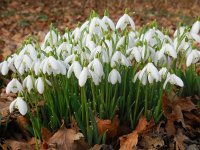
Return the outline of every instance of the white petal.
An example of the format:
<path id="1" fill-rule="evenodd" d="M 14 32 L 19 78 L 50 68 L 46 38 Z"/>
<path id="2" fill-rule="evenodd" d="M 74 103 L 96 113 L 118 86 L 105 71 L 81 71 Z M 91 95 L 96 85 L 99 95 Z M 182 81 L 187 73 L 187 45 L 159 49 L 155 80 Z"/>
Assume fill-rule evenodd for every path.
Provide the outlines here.
<path id="1" fill-rule="evenodd" d="M 76 77 L 78 79 L 81 73 L 82 68 L 79 62 L 78 61 L 74 61 L 73 64 L 73 70 Z"/>
<path id="2" fill-rule="evenodd" d="M 16 102 L 15 105 L 15 107 L 16 105 L 18 109 L 21 114 L 24 115 L 26 114 L 28 109 L 27 106 L 26 102 L 21 98 L 18 97 Z"/>
<path id="3" fill-rule="evenodd" d="M 80 72 L 79 81 L 79 85 L 80 87 L 84 86 L 87 80 L 88 75 L 88 71 L 87 67 L 84 67 L 81 73 Z"/>
<path id="4" fill-rule="evenodd" d="M 8 66 L 7 60 L 6 62 L 5 60 L 2 64 L 2 66 L 1 71 L 2 75 L 7 75 L 8 71 L 9 71 Z"/>
<path id="5" fill-rule="evenodd" d="M 187 58 L 186 62 L 186 66 L 189 67 L 191 64 L 193 60 L 194 56 L 193 57 L 193 52 L 191 52 Z"/>
<path id="6" fill-rule="evenodd" d="M 12 113 L 14 111 L 15 105 L 17 99 L 16 99 L 10 103 L 9 108 L 9 112 Z"/>
<path id="7" fill-rule="evenodd" d="M 39 93 L 42 94 L 44 91 L 44 83 L 41 77 L 39 77 L 37 81 L 37 85 L 36 86 Z"/>

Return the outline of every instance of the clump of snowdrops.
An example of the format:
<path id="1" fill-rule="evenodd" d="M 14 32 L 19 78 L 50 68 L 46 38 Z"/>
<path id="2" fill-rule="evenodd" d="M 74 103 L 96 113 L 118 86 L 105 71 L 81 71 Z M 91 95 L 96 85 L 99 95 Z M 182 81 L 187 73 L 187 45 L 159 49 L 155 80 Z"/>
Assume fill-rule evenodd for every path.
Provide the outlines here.
<path id="1" fill-rule="evenodd" d="M 194 46 L 200 43 L 200 21 L 196 21 L 191 28 L 184 26 L 178 27 L 173 36 L 169 37 L 167 30 L 160 31 L 154 21 L 151 25 L 142 27 L 137 30 L 134 22 L 127 12 L 121 17 L 116 24 L 109 18 L 108 12 L 101 18 L 94 12 L 92 12 L 90 18 L 81 25 L 72 30 L 66 29 L 62 36 L 57 29 L 51 26 L 50 30 L 46 35 L 44 41 L 40 45 L 33 37 L 29 37 L 17 51 L 0 64 L 0 71 L 2 75 L 7 75 L 10 70 L 13 78 L 6 87 L 6 93 L 18 93 L 18 97 L 11 103 L 9 108 L 11 113 L 17 108 L 22 115 L 27 115 L 30 119 L 32 126 L 30 130 L 36 138 L 41 138 L 41 127 L 46 127 L 55 132 L 61 126 L 61 120 L 64 120 L 65 124 L 70 124 L 75 119 L 82 133 L 90 144 L 101 143 L 103 138 L 98 133 L 98 131 L 95 118 L 108 119 L 112 119 L 115 115 L 119 116 L 120 123 L 127 122 L 133 129 L 142 113 L 149 119 L 153 117 L 157 122 L 162 116 L 162 96 L 165 92 L 169 94 L 174 91 L 179 95 L 190 88 L 194 89 L 187 95 L 194 94 L 199 94 L 200 86 L 199 77 L 195 71 L 199 64 L 200 56 L 200 51 Z M 39 107 L 40 102 L 44 102 L 43 106 Z"/>

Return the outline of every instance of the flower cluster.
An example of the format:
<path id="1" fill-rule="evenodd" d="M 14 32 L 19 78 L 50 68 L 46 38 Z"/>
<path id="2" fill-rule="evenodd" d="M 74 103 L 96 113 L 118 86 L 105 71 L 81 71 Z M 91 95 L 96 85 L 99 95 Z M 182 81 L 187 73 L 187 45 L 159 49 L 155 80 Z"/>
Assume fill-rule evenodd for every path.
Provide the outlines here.
<path id="1" fill-rule="evenodd" d="M 7 86 L 6 92 L 20 93 L 20 96 L 10 104 L 10 113 L 17 107 L 22 115 L 27 114 L 27 107 L 36 107 L 39 99 L 44 99 L 47 104 L 47 111 L 49 114 L 48 124 L 54 122 L 60 123 L 61 118 L 68 116 L 67 121 L 70 121 L 69 117 L 75 112 L 75 116 L 83 133 L 82 125 L 89 130 L 91 117 L 87 114 L 91 111 L 97 116 L 104 118 L 112 118 L 118 109 L 122 115 L 126 116 L 125 118 L 134 124 L 137 120 L 136 114 L 140 114 L 139 107 L 144 107 L 146 114 L 149 107 L 155 108 L 154 117 L 160 116 L 160 98 L 165 90 L 176 85 L 180 87 L 185 86 L 180 76 L 179 70 L 183 72 L 188 68 L 193 66 L 197 67 L 200 57 L 200 51 L 193 45 L 200 44 L 200 38 L 199 34 L 200 28 L 200 21 L 195 22 L 190 30 L 188 27 L 181 26 L 175 32 L 173 36 L 169 36 L 167 33 L 158 29 L 156 23 L 136 31 L 134 20 L 126 13 L 120 18 L 116 24 L 106 15 L 101 19 L 98 15 L 93 12 L 89 20 L 72 30 L 67 29 L 62 36 L 53 26 L 47 34 L 42 44 L 38 44 L 33 38 L 27 39 L 19 50 L 4 61 L 0 63 L 0 73 L 4 75 L 8 74 L 9 70 L 13 72 L 14 77 Z M 151 106 L 146 106 L 148 100 L 153 102 Z M 80 120 L 87 122 L 85 126 Z M 134 112 L 133 119 L 130 113 Z M 151 97 L 157 97 L 156 100 Z M 138 99 L 141 99 L 141 105 Z M 54 116 L 53 121 L 51 116 Z M 142 99 L 145 99 L 144 103 Z"/>

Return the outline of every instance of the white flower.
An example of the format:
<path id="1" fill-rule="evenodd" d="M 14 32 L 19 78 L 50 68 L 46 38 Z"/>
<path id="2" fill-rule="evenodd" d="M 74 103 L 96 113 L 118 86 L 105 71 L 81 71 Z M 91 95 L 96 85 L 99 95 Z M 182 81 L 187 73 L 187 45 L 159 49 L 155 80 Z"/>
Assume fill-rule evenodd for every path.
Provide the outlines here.
<path id="1" fill-rule="evenodd" d="M 200 21 L 196 21 L 193 25 L 191 29 L 190 33 L 193 39 L 199 43 L 200 43 L 200 35 L 198 35 L 200 30 Z"/>
<path id="2" fill-rule="evenodd" d="M 105 50 L 102 46 L 98 46 L 94 49 L 93 50 L 91 53 L 89 59 L 90 57 L 90 60 L 94 59 L 97 54 L 100 56 L 101 56 L 101 58 L 104 63 L 108 63 L 109 62 L 109 58 L 107 50 L 106 52 Z"/>
<path id="3" fill-rule="evenodd" d="M 160 69 L 159 72 L 160 76 L 160 80 L 159 80 L 160 82 L 162 78 L 166 78 L 166 76 L 168 72 L 167 68 L 165 67 L 164 67 Z"/>
<path id="4" fill-rule="evenodd" d="M 38 59 L 38 60 L 34 62 L 33 67 L 33 69 L 36 75 L 40 75 L 39 74 L 41 71 L 40 67 L 41 63 L 41 60 Z"/>
<path id="5" fill-rule="evenodd" d="M 7 75 L 9 70 L 8 66 L 8 62 L 6 61 L 4 61 L 0 63 L 0 73 L 3 75 Z"/>
<path id="6" fill-rule="evenodd" d="M 30 71 L 28 70 L 32 68 L 32 64 L 33 62 L 31 58 L 27 55 L 18 55 L 14 60 L 14 65 L 19 73 L 22 75 L 26 72 Z"/>
<path id="7" fill-rule="evenodd" d="M 11 92 L 15 93 L 23 91 L 23 88 L 20 82 L 15 78 L 13 78 L 8 84 L 6 88 L 6 93 L 9 94 Z"/>
<path id="8" fill-rule="evenodd" d="M 127 50 L 126 53 L 131 55 L 128 56 L 130 57 L 129 58 L 131 61 L 134 57 L 136 61 L 139 62 L 141 61 L 141 57 L 140 50 L 138 50 L 142 47 L 134 47 L 132 48 Z"/>
<path id="9" fill-rule="evenodd" d="M 117 64 L 121 64 L 127 67 L 131 66 L 131 64 L 130 60 L 126 58 L 127 57 L 123 55 L 120 51 L 116 51 L 112 57 L 111 60 L 111 64 L 110 62 L 111 66 L 111 67 L 115 67 L 116 65 Z"/>
<path id="10" fill-rule="evenodd" d="M 116 30 L 117 29 L 121 28 L 119 29 L 124 30 L 127 26 L 129 23 L 130 25 L 133 30 L 135 30 L 135 24 L 131 17 L 127 14 L 124 14 L 118 21 L 116 26 Z"/>
<path id="11" fill-rule="evenodd" d="M 81 31 L 79 27 L 78 27 L 72 32 L 71 37 L 72 35 L 75 42 L 79 40 L 81 36 Z"/>
<path id="12" fill-rule="evenodd" d="M 183 87 L 184 85 L 183 81 L 177 76 L 174 74 L 172 74 L 168 73 L 167 76 L 167 78 L 163 86 L 163 88 L 164 90 L 168 82 L 170 82 L 172 84 L 179 85 L 177 86 Z"/>
<path id="13" fill-rule="evenodd" d="M 59 46 L 56 50 L 57 56 L 62 59 L 63 59 L 63 60 L 67 58 L 67 55 L 68 57 L 72 48 L 72 45 L 71 45 L 66 42 L 64 42 L 60 45 Z"/>
<path id="14" fill-rule="evenodd" d="M 19 56 L 20 56 L 23 55 L 21 56 L 25 55 L 29 56 L 33 61 L 37 60 L 37 52 L 34 47 L 33 45 L 29 44 L 27 45 L 25 45 L 23 49 L 20 51 Z"/>
<path id="15" fill-rule="evenodd" d="M 153 83 L 154 79 L 156 82 L 159 81 L 160 77 L 159 73 L 157 69 L 152 63 L 148 63 L 141 71 L 138 76 L 139 80 L 141 81 L 143 85 L 146 85 L 147 81 L 148 78 L 149 83 Z"/>
<path id="16" fill-rule="evenodd" d="M 121 76 L 119 72 L 115 69 L 111 69 L 113 70 L 109 73 L 108 78 L 108 82 L 112 83 L 113 85 L 117 83 L 117 82 L 121 83 Z"/>
<path id="17" fill-rule="evenodd" d="M 186 62 L 186 66 L 188 67 L 192 64 L 194 64 L 200 60 L 200 51 L 196 50 L 192 50 L 190 54 L 188 56 Z"/>
<path id="18" fill-rule="evenodd" d="M 28 109 L 27 106 L 26 102 L 24 101 L 22 97 L 18 97 L 13 101 L 12 101 L 9 107 L 9 110 L 11 114 L 13 112 L 15 108 L 18 109 L 21 114 L 24 115 L 26 114 Z"/>
<path id="19" fill-rule="evenodd" d="M 159 61 L 163 56 L 164 58 L 164 54 L 166 54 L 174 58 L 175 60 L 177 57 L 177 53 L 174 47 L 168 43 L 166 45 L 165 43 L 159 52 L 158 59 Z"/>
<path id="20" fill-rule="evenodd" d="M 115 30 L 115 25 L 111 19 L 107 16 L 104 16 L 102 19 L 102 20 L 105 24 L 105 26 L 106 24 L 108 28 L 109 27 L 113 30 Z"/>
<path id="21" fill-rule="evenodd" d="M 93 82 L 96 84 L 94 85 L 99 85 L 100 80 L 98 76 L 92 71 L 87 67 L 83 67 L 83 69 L 80 74 L 79 77 L 78 82 L 79 80 L 79 86 L 82 87 L 84 86 L 88 78 L 91 77 Z"/>
<path id="22" fill-rule="evenodd" d="M 89 69 L 92 67 L 94 71 L 95 74 L 96 72 L 96 74 L 100 79 L 104 74 L 103 67 L 99 59 L 97 58 L 96 58 L 91 62 L 90 63 L 88 66 Z"/>
<path id="23" fill-rule="evenodd" d="M 71 66 L 70 65 L 67 75 L 68 78 L 72 77 L 71 76 L 71 75 L 73 71 L 77 79 L 79 79 L 79 76 L 81 72 L 82 68 L 79 62 L 78 61 L 74 61 Z"/>
<path id="24" fill-rule="evenodd" d="M 88 76 L 88 68 L 86 67 L 84 67 L 80 74 L 79 79 L 79 85 L 80 87 L 84 86 L 87 80 Z"/>
<path id="25" fill-rule="evenodd" d="M 66 68 L 63 62 L 60 61 L 55 59 L 53 56 L 50 56 L 46 58 L 41 62 L 40 70 L 41 69 L 44 74 L 48 73 L 46 74 L 50 75 L 51 74 L 57 75 L 55 74 L 60 74 L 60 73 L 64 75 L 66 74 Z"/>
<path id="26" fill-rule="evenodd" d="M 95 34 L 96 34 L 101 37 L 102 36 L 102 32 L 105 31 L 107 31 L 108 30 L 105 24 L 102 20 L 97 17 L 94 17 L 94 19 L 93 17 L 89 26 L 89 31 L 90 35 Z"/>
<path id="27" fill-rule="evenodd" d="M 23 83 L 23 87 L 27 88 L 28 92 L 30 92 L 33 88 L 33 80 L 31 76 L 32 75 L 28 75 L 24 80 Z"/>
<path id="28" fill-rule="evenodd" d="M 51 30 L 46 34 L 45 39 L 42 45 L 42 49 L 45 49 L 46 46 L 45 45 L 47 41 L 50 45 L 51 46 L 56 45 L 60 38 L 60 36 L 56 34 L 54 30 Z"/>
<path id="29" fill-rule="evenodd" d="M 14 65 L 14 61 L 17 56 L 18 55 L 14 54 L 10 56 L 10 58 L 9 56 L 7 60 L 9 69 L 13 71 L 14 72 L 16 72 L 16 69 Z"/>
<path id="30" fill-rule="evenodd" d="M 38 77 L 40 78 L 36 79 L 35 84 L 35 86 L 37 90 L 40 94 L 43 94 L 44 90 L 44 83 L 42 77 Z"/>

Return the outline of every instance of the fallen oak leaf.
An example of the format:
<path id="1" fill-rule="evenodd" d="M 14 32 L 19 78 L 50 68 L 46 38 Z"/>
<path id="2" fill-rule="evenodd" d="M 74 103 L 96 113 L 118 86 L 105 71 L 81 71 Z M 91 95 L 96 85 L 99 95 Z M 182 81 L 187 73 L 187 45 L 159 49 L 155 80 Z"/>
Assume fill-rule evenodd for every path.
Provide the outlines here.
<path id="1" fill-rule="evenodd" d="M 174 98 L 176 99 L 172 102 L 172 106 L 174 106 L 179 105 L 182 111 L 190 111 L 196 109 L 197 109 L 196 105 L 192 102 L 190 97 L 184 98 L 176 97 L 178 98 Z"/>
<path id="2" fill-rule="evenodd" d="M 83 149 L 87 149 L 87 145 L 88 144 L 84 143 L 83 138 L 84 137 L 82 133 L 77 133 L 75 130 L 71 129 L 67 129 L 63 127 L 57 131 L 48 141 L 47 144 L 48 144 L 48 148 L 54 147 L 55 148 L 61 150 L 72 150 Z"/>
<path id="3" fill-rule="evenodd" d="M 131 150 L 135 149 L 138 142 L 138 132 L 137 131 L 133 131 L 133 132 L 127 135 L 125 135 L 119 138 L 120 142 L 120 150 Z"/>
<path id="4" fill-rule="evenodd" d="M 131 133 L 127 135 L 121 136 L 123 137 L 119 137 L 120 143 L 120 150 L 129 150 L 136 149 L 136 146 L 138 142 L 138 133 L 140 133 L 144 130 L 145 130 L 148 124 L 148 123 L 145 117 L 143 116 L 141 116 L 139 120 L 138 125 L 137 125 L 135 130 Z"/>
<path id="5" fill-rule="evenodd" d="M 105 120 L 97 118 L 96 119 L 98 131 L 99 135 L 103 135 L 106 131 L 106 134 L 109 135 L 107 136 L 112 138 L 115 137 L 117 135 L 117 131 L 119 126 L 119 120 L 117 115 L 113 118 L 112 122 L 111 120 Z"/>
<path id="6" fill-rule="evenodd" d="M 184 140 L 187 138 L 185 135 L 184 136 L 180 129 L 177 131 L 176 137 L 175 135 L 174 140 L 176 144 L 176 150 L 185 150 L 184 143 L 183 144 Z"/>
<path id="7" fill-rule="evenodd" d="M 7 140 L 5 141 L 8 146 L 9 144 L 9 147 L 13 150 L 30 150 L 31 149 L 30 145 L 25 142 L 21 141 L 9 140 Z"/>

